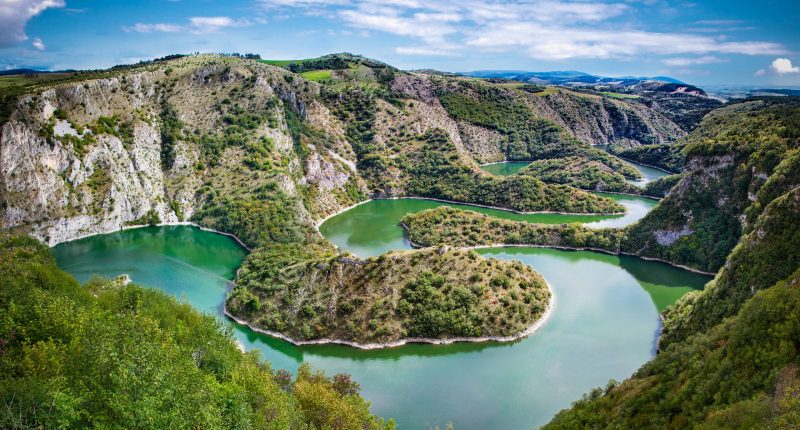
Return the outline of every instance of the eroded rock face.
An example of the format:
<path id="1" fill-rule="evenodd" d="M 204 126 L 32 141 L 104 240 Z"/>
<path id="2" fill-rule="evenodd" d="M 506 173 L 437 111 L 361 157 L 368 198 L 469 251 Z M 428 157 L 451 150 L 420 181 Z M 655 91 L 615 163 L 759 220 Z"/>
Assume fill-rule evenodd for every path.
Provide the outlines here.
<path id="1" fill-rule="evenodd" d="M 251 90 L 246 99 L 264 105 L 278 99 L 275 121 L 269 121 L 248 132 L 255 139 L 264 137 L 273 144 L 276 155 L 288 168 L 271 177 L 284 192 L 299 199 L 298 185 L 303 185 L 311 212 L 300 206 L 301 217 L 312 222 L 353 203 L 342 198 L 342 189 L 355 170 L 354 154 L 344 135 L 342 124 L 326 108 L 309 97 L 305 82 L 288 83 L 285 70 L 253 62 L 225 65 L 226 60 L 210 56 L 201 56 L 172 63 L 152 69 L 103 79 L 84 81 L 53 88 L 21 98 L 8 121 L 0 128 L 0 227 L 28 233 L 50 245 L 84 236 L 115 231 L 153 211 L 163 224 L 188 220 L 203 202 L 197 202 L 197 194 L 211 172 L 218 177 L 235 167 L 228 186 L 247 191 L 264 182 L 262 173 L 246 168 L 242 151 L 224 150 L 222 158 L 233 157 L 235 166 L 222 163 L 215 173 L 204 162 L 198 136 L 221 132 L 222 115 L 218 105 L 231 96 L 231 89 L 252 81 Z M 308 119 L 309 123 L 329 136 L 330 148 L 317 148 L 312 145 L 304 167 L 294 150 L 281 103 Z M 172 144 L 173 161 L 167 166 L 163 159 L 162 110 L 169 102 L 182 124 L 181 137 Z M 100 118 L 116 116 L 128 129 L 90 131 Z M 245 178 L 249 175 L 255 178 L 249 183 Z"/>
<path id="2" fill-rule="evenodd" d="M 683 226 L 683 228 L 679 230 L 659 230 L 652 232 L 655 238 L 657 243 L 662 246 L 670 246 L 675 242 L 682 237 L 687 236 L 695 232 L 687 226 Z"/>
<path id="3" fill-rule="evenodd" d="M 0 142 L 0 176 L 6 191 L 2 197 L 3 210 L 0 214 L 0 223 L 6 228 L 20 228 L 51 245 L 78 237 L 117 230 L 127 221 L 135 220 L 153 209 L 163 222 L 174 222 L 178 219 L 165 201 L 163 176 L 160 157 L 160 138 L 157 131 L 145 124 L 138 124 L 131 150 L 126 149 L 120 139 L 114 136 L 100 135 L 81 157 L 58 140 L 49 141 L 30 129 L 29 125 L 16 121 L 11 121 L 4 125 Z"/>

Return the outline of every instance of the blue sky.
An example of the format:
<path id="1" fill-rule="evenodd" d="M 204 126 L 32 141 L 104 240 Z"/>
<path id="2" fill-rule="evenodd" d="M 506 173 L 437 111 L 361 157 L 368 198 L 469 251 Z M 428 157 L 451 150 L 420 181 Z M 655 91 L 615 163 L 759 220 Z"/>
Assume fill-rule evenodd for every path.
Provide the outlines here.
<path id="1" fill-rule="evenodd" d="M 77 68 L 102 68 L 175 53 L 210 52 L 256 52 L 264 58 L 286 59 L 312 57 L 328 53 L 347 51 L 379 59 L 401 68 L 432 68 L 448 71 L 503 69 L 536 71 L 576 70 L 605 75 L 668 75 L 699 85 L 722 84 L 778 86 L 800 85 L 800 1 L 766 0 L 759 1 L 561 0 L 525 0 L 503 1 L 446 0 L 154 0 L 132 1 L 100 0 L 0 0 L 0 69 L 27 67 L 50 69 Z"/>

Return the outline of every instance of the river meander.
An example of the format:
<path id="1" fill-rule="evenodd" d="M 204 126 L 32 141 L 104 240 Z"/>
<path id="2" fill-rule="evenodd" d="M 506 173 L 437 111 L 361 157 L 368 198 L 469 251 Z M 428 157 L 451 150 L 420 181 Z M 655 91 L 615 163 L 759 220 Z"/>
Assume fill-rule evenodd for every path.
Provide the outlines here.
<path id="1" fill-rule="evenodd" d="M 395 418 L 400 429 L 416 429 L 453 422 L 457 429 L 527 429 L 547 422 L 557 412 L 595 386 L 605 385 L 610 378 L 624 379 L 653 356 L 659 325 L 658 311 L 688 291 L 702 286 L 709 278 L 659 263 L 592 252 L 520 247 L 484 249 L 479 252 L 490 258 L 518 259 L 538 270 L 552 287 L 556 300 L 552 317 L 534 335 L 510 344 L 409 345 L 385 350 L 362 350 L 338 345 L 298 346 L 236 326 L 235 335 L 247 350 L 257 349 L 275 367 L 294 371 L 303 360 L 329 373 L 348 372 L 362 385 L 362 394 L 371 401 L 374 414 Z M 95 274 L 110 277 L 126 272 L 138 284 L 159 288 L 186 301 L 201 310 L 221 315 L 226 291 L 246 252 L 231 238 L 187 226 L 166 226 L 134 229 L 67 242 L 52 248 L 59 266 L 84 282 Z M 386 250 L 409 248 L 398 222 L 404 214 L 443 204 L 422 199 L 375 200 L 333 217 L 319 229 L 340 248 L 362 256 L 376 255 Z M 507 217 L 542 222 L 588 221 L 592 223 L 619 222 L 625 217 L 570 216 L 550 214 L 527 215 L 496 211 Z M 647 211 L 654 202 L 627 198 Z M 492 209 L 472 208 L 496 215 Z"/>

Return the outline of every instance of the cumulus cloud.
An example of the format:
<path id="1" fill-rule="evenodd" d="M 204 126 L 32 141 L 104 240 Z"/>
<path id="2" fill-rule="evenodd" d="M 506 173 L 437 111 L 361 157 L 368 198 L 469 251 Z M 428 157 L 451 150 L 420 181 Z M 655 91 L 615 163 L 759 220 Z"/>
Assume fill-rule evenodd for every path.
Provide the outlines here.
<path id="1" fill-rule="evenodd" d="M 519 51 L 533 58 L 546 60 L 587 59 L 632 59 L 647 55 L 681 56 L 670 60 L 674 66 L 719 63 L 713 54 L 778 55 L 787 53 L 781 44 L 755 40 L 733 41 L 721 37 L 685 32 L 653 32 L 624 23 L 634 13 L 642 12 L 634 3 L 624 1 L 572 0 L 450 0 L 432 1 L 410 0 L 261 0 L 260 4 L 268 8 L 296 9 L 308 14 L 321 15 L 340 20 L 347 26 L 409 38 L 417 43 L 395 48 L 396 53 L 410 55 L 456 55 L 458 51 L 471 48 L 487 51 Z M 697 21 L 695 25 L 730 26 L 740 21 Z"/>
<path id="2" fill-rule="evenodd" d="M 61 8 L 65 6 L 64 0 L 5 0 L 0 3 L 0 48 L 12 46 L 29 38 L 25 33 L 25 26 L 30 19 L 48 8 Z"/>
<path id="3" fill-rule="evenodd" d="M 791 60 L 787 58 L 776 58 L 772 63 L 769 68 L 774 72 L 780 75 L 791 73 L 800 73 L 800 67 L 796 66 L 792 66 Z"/>
<path id="4" fill-rule="evenodd" d="M 36 49 L 41 51 L 46 49 L 46 47 L 45 45 L 40 38 L 39 39 L 38 37 L 33 40 L 32 44 Z"/>
<path id="5" fill-rule="evenodd" d="M 184 32 L 194 34 L 205 34 L 217 32 L 223 28 L 234 27 L 240 27 L 252 25 L 255 22 L 247 19 L 235 19 L 225 16 L 210 16 L 208 17 L 190 17 L 187 24 L 163 23 L 137 23 L 131 26 L 123 26 L 123 30 L 127 32 L 150 33 L 158 32 L 173 33 L 179 33 Z"/>
<path id="6" fill-rule="evenodd" d="M 791 60 L 788 58 L 777 58 L 771 63 L 769 67 L 761 69 L 754 73 L 754 76 L 758 76 L 758 77 L 770 75 L 774 75 L 783 76 L 781 75 L 800 73 L 800 67 L 796 66 L 793 66 Z"/>

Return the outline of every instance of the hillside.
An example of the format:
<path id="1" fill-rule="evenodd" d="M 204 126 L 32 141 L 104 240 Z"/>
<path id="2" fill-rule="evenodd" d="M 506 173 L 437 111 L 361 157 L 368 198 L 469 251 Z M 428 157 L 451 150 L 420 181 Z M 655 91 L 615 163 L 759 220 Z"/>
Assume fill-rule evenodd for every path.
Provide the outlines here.
<path id="1" fill-rule="evenodd" d="M 495 261 L 482 258 L 473 252 L 443 248 L 388 253 L 372 259 L 361 259 L 350 256 L 296 249 L 291 251 L 271 247 L 252 254 L 242 268 L 237 285 L 227 301 L 227 309 L 233 316 L 247 321 L 255 328 L 285 334 L 297 342 L 330 339 L 368 344 L 396 344 L 408 339 L 443 339 L 505 337 L 520 335 L 542 317 L 550 302 L 550 293 L 543 279 L 531 268 L 518 262 Z M 293 253 L 306 254 L 296 263 L 297 258 L 285 258 Z"/>
<path id="2" fill-rule="evenodd" d="M 768 99 L 733 104 L 710 113 L 700 126 L 682 142 L 687 163 L 683 166 L 684 174 L 667 176 L 644 191 L 651 194 L 667 193 L 665 198 L 641 220 L 614 236 L 613 246 L 603 249 L 659 259 L 709 272 L 716 272 L 722 267 L 744 235 L 751 232 L 764 210 L 777 199 L 800 185 L 798 123 L 800 104 L 797 99 Z M 473 243 L 490 243 L 495 234 L 484 222 L 477 219 L 452 220 L 452 216 L 465 217 L 460 212 L 439 210 L 437 215 L 428 217 L 418 214 L 409 217 L 409 226 L 426 226 L 426 238 L 435 232 L 436 241 L 428 238 L 420 243 L 429 245 L 462 241 L 458 236 L 449 236 L 445 231 L 458 235 L 460 222 L 471 225 L 472 235 L 481 238 Z M 523 244 L 516 229 L 538 228 L 496 221 L 496 225 L 506 230 L 499 238 L 514 230 L 516 239 L 508 243 Z M 561 178 L 570 178 L 570 171 L 556 166 L 548 171 Z M 544 170 L 547 165 L 537 161 L 526 169 Z M 789 230 L 783 239 L 787 241 L 793 240 Z M 572 175 L 572 184 L 581 178 L 577 175 Z M 540 238 L 534 244 L 544 244 Z M 590 169 L 587 165 L 579 174 Z"/>
<path id="3" fill-rule="evenodd" d="M 230 313 L 248 324 L 301 340 L 335 337 L 358 342 L 396 342 L 411 336 L 443 339 L 517 335 L 542 317 L 550 298 L 540 276 L 520 263 L 495 263 L 467 251 L 446 248 L 408 251 L 365 260 L 339 253 L 316 229 L 318 220 L 371 197 L 429 197 L 517 210 L 617 214 L 623 206 L 584 190 L 628 191 L 625 181 L 638 175 L 624 160 L 591 145 L 612 144 L 612 152 L 682 172 L 655 183 L 646 193 L 667 195 L 643 220 L 625 230 L 591 230 L 574 225 L 548 226 L 511 222 L 451 209 L 436 209 L 407 218 L 411 237 L 422 244 L 475 245 L 491 241 L 594 248 L 659 259 L 719 274 L 703 292 L 693 293 L 665 312 L 661 353 L 628 381 L 595 393 L 555 419 L 553 427 L 740 427 L 754 420 L 791 428 L 797 407 L 797 299 L 800 108 L 797 98 L 753 99 L 714 109 L 695 128 L 691 122 L 710 106 L 691 103 L 698 95 L 668 95 L 671 108 L 652 95 L 549 86 L 406 71 L 347 53 L 312 59 L 275 62 L 227 56 L 199 55 L 165 59 L 133 66 L 16 82 L 3 96 L 4 119 L 0 131 L 0 227 L 51 244 L 134 225 L 189 222 L 237 235 L 250 249 L 227 305 Z M 26 239 L 8 239 L 3 278 L 12 293 L 31 302 L 0 301 L 27 328 L 28 315 L 63 304 L 70 312 L 55 312 L 83 332 L 98 330 L 110 339 L 127 324 L 161 342 L 170 354 L 153 356 L 190 380 L 250 395 L 257 387 L 241 387 L 235 372 L 252 372 L 269 382 L 270 372 L 236 351 L 207 324 L 202 327 L 225 359 L 219 368 L 193 365 L 171 317 L 202 318 L 150 291 L 102 283 L 81 287 L 54 270 L 42 247 Z M 23 384 L 34 405 L 83 382 L 59 366 L 62 358 L 68 371 L 84 361 L 58 354 L 70 345 L 85 345 L 85 338 L 69 338 L 54 328 L 51 334 L 23 333 L 13 357 L 0 353 L 0 361 L 15 373 L 27 365 L 53 372 Z M 337 393 L 332 382 L 304 371 L 292 392 L 320 392 L 362 429 L 379 425 L 349 388 Z M 219 408 L 221 390 L 186 402 L 213 426 L 231 416 Z M 534 161 L 522 174 L 500 177 L 483 172 L 478 164 L 502 160 Z M 231 405 L 255 421 L 267 402 L 242 395 Z M 101 401 L 65 422 L 83 425 L 86 414 L 108 414 Z M 158 315 L 124 318 L 108 314 L 130 306 Z M 313 421 L 301 402 L 286 409 L 298 415 L 296 428 Z M 168 408 L 161 403 L 123 412 L 130 414 Z M 85 400 L 67 391 L 63 409 Z M 263 382 L 269 396 L 285 395 Z M 184 383 L 171 399 L 189 394 Z M 201 385 L 195 396 L 209 392 Z"/>
<path id="4" fill-rule="evenodd" d="M 33 239 L 0 234 L 0 296 L 2 353 L 0 357 L 0 402 L 0 421 L 4 428 L 199 428 L 220 429 L 241 428 L 264 429 L 289 428 L 392 429 L 394 422 L 384 422 L 369 414 L 369 403 L 359 396 L 359 385 L 341 373 L 330 378 L 302 364 L 294 380 L 287 371 L 274 371 L 253 352 L 245 354 L 239 350 L 230 328 L 214 317 L 202 314 L 157 290 L 130 285 L 121 280 L 94 280 L 83 286 L 58 268 L 47 247 Z"/>
<path id="5" fill-rule="evenodd" d="M 504 71 L 481 71 L 464 73 L 468 76 L 497 79 L 520 82 L 536 85 L 554 85 L 571 88 L 581 93 L 606 96 L 637 103 L 657 111 L 679 126 L 685 133 L 695 128 L 706 113 L 722 105 L 717 99 L 709 97 L 703 89 L 666 76 L 646 77 L 604 77 L 576 71 L 536 72 Z"/>
<path id="6" fill-rule="evenodd" d="M 796 152 L 800 144 L 798 140 L 798 115 L 800 108 L 797 99 L 771 99 L 744 102 L 727 106 L 710 113 L 699 127 L 684 140 L 686 161 L 683 169 L 686 175 L 660 204 L 643 219 L 630 229 L 627 242 L 623 247 L 630 252 L 663 259 L 707 271 L 718 271 L 744 232 L 749 230 L 762 210 L 774 199 L 800 184 L 795 169 Z"/>
<path id="7" fill-rule="evenodd" d="M 475 297 L 474 321 L 434 331 L 415 330 L 405 314 L 394 312 L 382 321 L 371 311 L 377 296 L 368 293 L 385 271 L 408 264 L 393 258 L 348 265 L 319 233 L 314 223 L 330 214 L 371 197 L 421 196 L 527 211 L 550 211 L 576 213 L 618 213 L 625 209 L 614 201 L 563 184 L 548 184 L 536 176 L 495 177 L 482 171 L 465 142 L 470 136 L 498 134 L 494 153 L 521 151 L 525 156 L 589 158 L 615 171 L 633 175 L 629 165 L 578 140 L 567 131 L 536 117 L 529 93 L 479 82 L 464 84 L 462 79 L 404 73 L 378 62 L 347 54 L 273 65 L 246 57 L 201 55 L 170 58 L 88 74 L 79 73 L 51 82 L 30 81 L 15 103 L 0 137 L 0 221 L 6 230 L 30 234 L 50 244 L 134 225 L 189 222 L 237 235 L 252 251 L 242 267 L 239 291 L 228 300 L 231 312 L 253 324 L 301 339 L 317 339 L 330 334 L 354 341 L 397 341 L 407 336 L 456 337 L 508 336 L 518 334 L 540 317 L 549 299 L 536 292 L 535 301 L 519 290 Z M 350 330 L 330 312 L 337 306 L 329 297 L 338 288 L 332 283 L 319 285 L 318 301 L 303 303 L 305 295 L 268 297 L 271 286 L 284 284 L 307 288 L 291 271 L 278 271 L 265 260 L 266 255 L 288 267 L 316 269 L 322 255 L 332 271 L 364 270 L 350 273 L 352 290 L 339 292 L 357 299 L 358 331 Z M 447 95 L 471 98 L 485 90 L 489 95 L 516 94 L 515 116 L 504 122 L 461 119 L 460 112 L 470 114 L 473 103 L 441 105 Z M 479 269 L 464 255 L 448 251 L 440 258 L 463 269 L 435 288 L 457 289 Z M 417 274 L 435 273 L 437 259 L 418 258 L 411 252 Z M 322 67 L 333 72 L 319 83 L 306 76 Z M 428 305 L 439 311 L 456 312 L 439 299 Z M 279 304 L 283 313 L 279 325 L 269 314 Z M 513 289 L 539 276 L 529 270 L 528 281 L 508 284 Z M 314 309 L 313 314 L 295 312 L 305 306 Z M 490 320 L 488 310 L 503 318 Z M 247 292 L 258 300 L 242 300 Z M 406 291 L 402 282 L 394 290 Z"/>
<path id="8" fill-rule="evenodd" d="M 626 381 L 595 390 L 558 415 L 547 428 L 794 428 L 798 426 L 797 376 L 800 317 L 797 312 L 800 287 L 800 226 L 796 223 L 800 209 L 800 177 L 798 166 L 800 104 L 797 99 L 762 99 L 738 103 L 713 111 L 684 142 L 686 163 L 678 184 L 648 216 L 626 229 L 589 229 L 574 225 L 549 226 L 502 220 L 462 210 L 439 208 L 407 216 L 404 221 L 413 242 L 425 245 L 457 244 L 471 246 L 490 243 L 526 244 L 597 249 L 653 257 L 709 271 L 720 271 L 704 290 L 690 293 L 665 311 L 659 354 Z"/>
<path id="9" fill-rule="evenodd" d="M 616 212 L 622 209 L 612 201 L 564 187 L 553 188 L 534 178 L 500 179 L 485 175 L 477 166 L 477 148 L 470 146 L 472 136 L 491 136 L 500 125 L 481 126 L 454 120 L 440 104 L 432 77 L 397 72 L 389 83 L 381 83 L 381 70 L 370 69 L 371 76 L 348 80 L 340 79 L 321 85 L 274 66 L 235 57 L 191 56 L 78 75 L 51 83 L 33 82 L 25 88 L 32 94 L 19 96 L 9 121 L 2 125 L 0 188 L 4 189 L 1 219 L 3 226 L 31 233 L 51 244 L 83 235 L 116 230 L 153 212 L 162 223 L 190 220 L 224 206 L 246 206 L 265 196 L 289 203 L 299 220 L 310 222 L 370 196 L 418 195 L 508 207 L 523 211 Z M 572 154 L 589 154 L 617 170 L 626 166 L 555 129 L 548 141 L 536 144 L 540 129 L 520 130 L 493 142 L 487 151 L 502 159 L 503 142 L 512 137 L 525 145 L 523 156 L 561 156 L 563 147 Z M 471 193 L 454 192 L 464 183 L 475 185 Z M 440 187 L 431 187 L 426 177 L 440 178 Z M 526 100 L 540 97 L 513 90 Z M 527 196 L 523 199 L 505 197 L 509 192 Z M 517 129 L 528 116 L 510 125 Z"/>

